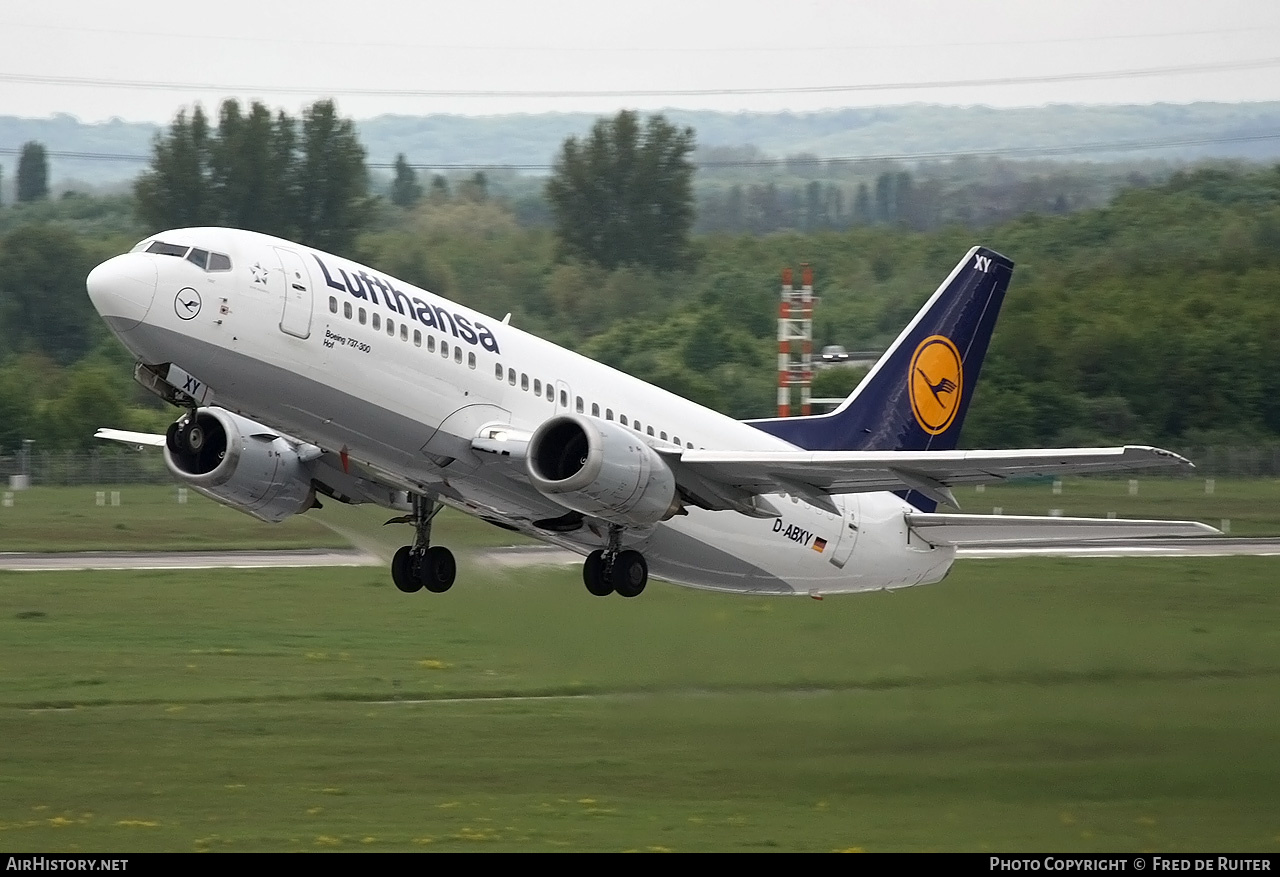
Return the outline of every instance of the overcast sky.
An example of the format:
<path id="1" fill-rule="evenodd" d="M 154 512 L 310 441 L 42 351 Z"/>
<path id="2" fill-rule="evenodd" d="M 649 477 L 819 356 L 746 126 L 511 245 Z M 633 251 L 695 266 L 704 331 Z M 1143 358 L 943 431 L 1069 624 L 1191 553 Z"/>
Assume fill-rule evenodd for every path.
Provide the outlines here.
<path id="1" fill-rule="evenodd" d="M 1280 0 L 716 0 L 466 0 L 462 2 L 234 0 L 207 3 L 99 2 L 95 0 L 44 0 L 6 8 L 0 68 L 0 114 L 41 117 L 62 111 L 84 120 L 170 121 L 179 108 L 199 100 L 211 108 L 227 96 L 259 100 L 294 113 L 320 96 L 334 97 L 344 115 L 457 113 L 472 115 L 673 107 L 770 111 L 924 102 L 965 105 L 1034 106 L 1050 103 L 1125 103 L 1280 100 Z"/>

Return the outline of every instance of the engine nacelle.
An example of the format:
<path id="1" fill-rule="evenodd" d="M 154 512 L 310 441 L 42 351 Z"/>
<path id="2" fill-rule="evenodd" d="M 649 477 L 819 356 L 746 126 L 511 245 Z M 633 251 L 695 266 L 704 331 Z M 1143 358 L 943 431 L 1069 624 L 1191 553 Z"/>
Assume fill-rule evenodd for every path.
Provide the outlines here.
<path id="1" fill-rule="evenodd" d="M 195 441 L 183 430 L 185 418 L 169 426 L 164 453 L 166 465 L 177 478 L 203 494 L 262 520 L 275 523 L 315 506 L 315 493 L 310 476 L 293 445 L 269 428 L 221 408 L 209 407 L 196 411 L 194 429 L 199 431 Z"/>
<path id="2" fill-rule="evenodd" d="M 552 418 L 541 425 L 531 436 L 526 456 L 526 469 L 535 488 L 556 502 L 570 509 L 621 525 L 646 526 L 668 519 L 680 511 L 674 473 L 662 458 L 637 433 L 613 422 L 571 414 Z"/>

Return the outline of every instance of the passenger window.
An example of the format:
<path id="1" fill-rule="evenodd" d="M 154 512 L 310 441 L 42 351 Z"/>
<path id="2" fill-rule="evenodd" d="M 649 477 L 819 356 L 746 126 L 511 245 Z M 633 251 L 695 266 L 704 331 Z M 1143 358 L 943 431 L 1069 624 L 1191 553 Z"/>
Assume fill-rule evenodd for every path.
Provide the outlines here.
<path id="1" fill-rule="evenodd" d="M 371 317 L 371 324 L 373 329 L 378 330 L 381 326 L 380 321 L 380 317 L 377 313 L 373 313 Z"/>
<path id="2" fill-rule="evenodd" d="M 417 348 L 422 346 L 422 335 L 420 330 L 415 329 L 413 335 L 414 344 Z"/>
<path id="3" fill-rule="evenodd" d="M 664 430 L 660 433 L 660 439 L 663 441 L 667 441 L 668 437 Z"/>
<path id="4" fill-rule="evenodd" d="M 554 389 L 551 383 L 547 383 L 546 388 L 546 397 L 547 401 L 554 402 Z"/>
<path id="5" fill-rule="evenodd" d="M 584 400 L 579 395 L 576 399 L 576 405 L 575 405 L 577 413 L 584 413 Z"/>
<path id="6" fill-rule="evenodd" d="M 652 426 L 648 426 L 650 427 L 647 427 L 646 431 L 649 436 L 654 436 L 654 429 Z"/>
<path id="7" fill-rule="evenodd" d="M 512 369 L 508 369 L 508 381 L 509 385 L 514 386 L 516 385 L 516 372 Z"/>
<path id="8" fill-rule="evenodd" d="M 542 388 L 540 379 L 535 378 L 533 382 L 533 391 L 535 396 L 541 396 L 542 392 Z"/>
<path id="9" fill-rule="evenodd" d="M 673 436 L 672 440 L 674 444 L 678 446 L 681 444 L 680 440 L 678 436 Z"/>
<path id="10" fill-rule="evenodd" d="M 197 248 L 193 248 L 187 255 L 187 260 L 196 265 L 203 270 L 206 269 L 209 253 L 205 250 Z"/>
<path id="11" fill-rule="evenodd" d="M 592 403 L 591 410 L 592 416 L 596 417 L 600 417 L 600 409 L 598 403 Z"/>
<path id="12" fill-rule="evenodd" d="M 455 363 L 461 364 L 462 360 L 462 350 L 460 346 L 454 345 L 454 359 Z"/>
<path id="13" fill-rule="evenodd" d="M 524 392 L 529 390 L 529 380 L 527 374 L 522 373 L 520 377 L 521 379 L 521 388 Z"/>
<path id="14" fill-rule="evenodd" d="M 231 271 L 231 260 L 227 255 L 219 253 L 210 253 L 208 263 L 207 270 L 211 272 L 226 271 Z"/>
<path id="15" fill-rule="evenodd" d="M 434 353 L 436 348 L 436 340 L 434 336 L 427 336 L 427 346 L 428 352 Z"/>
<path id="16" fill-rule="evenodd" d="M 498 381 L 502 380 L 504 376 L 504 370 L 500 363 L 495 364 L 495 376 Z"/>
<path id="17" fill-rule="evenodd" d="M 352 306 L 350 302 L 344 302 L 344 317 L 351 320 L 353 311 L 352 310 Z"/>
<path id="18" fill-rule="evenodd" d="M 628 426 L 628 418 L 624 415 L 619 415 L 619 423 L 624 426 Z"/>
<path id="19" fill-rule="evenodd" d="M 633 424 L 635 430 L 638 432 L 642 431 L 641 428 L 641 424 L 637 419 Z"/>
<path id="20" fill-rule="evenodd" d="M 386 322 L 386 330 L 388 336 L 394 336 L 395 329 L 393 320 L 389 319 Z"/>
<path id="21" fill-rule="evenodd" d="M 401 322 L 400 327 L 400 337 L 402 341 L 408 341 L 408 331 L 407 324 Z"/>
<path id="22" fill-rule="evenodd" d="M 329 308 L 330 312 L 336 314 L 338 311 L 338 303 L 336 297 L 330 295 L 329 300 Z"/>
<path id="23" fill-rule="evenodd" d="M 611 409 L 606 409 L 605 419 L 611 421 L 614 419 L 613 413 Z"/>
<path id="24" fill-rule="evenodd" d="M 447 358 L 449 354 L 449 345 L 447 341 L 442 340 L 440 344 L 440 350 L 442 357 Z"/>
<path id="25" fill-rule="evenodd" d="M 362 306 L 358 311 L 358 320 L 359 324 L 364 325 L 366 324 L 367 316 L 366 311 Z"/>

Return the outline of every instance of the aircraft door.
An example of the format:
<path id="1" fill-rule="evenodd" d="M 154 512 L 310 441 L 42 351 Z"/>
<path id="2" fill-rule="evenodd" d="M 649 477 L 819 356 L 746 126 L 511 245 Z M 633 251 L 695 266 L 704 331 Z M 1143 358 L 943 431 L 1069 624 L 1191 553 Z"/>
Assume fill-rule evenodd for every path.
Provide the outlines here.
<path id="1" fill-rule="evenodd" d="M 559 415 L 571 413 L 574 410 L 572 392 L 568 384 L 563 381 L 556 381 L 556 392 L 555 413 Z"/>
<path id="2" fill-rule="evenodd" d="M 284 289 L 284 302 L 280 328 L 285 333 L 304 339 L 309 337 L 312 317 L 313 301 L 310 277 L 304 262 L 296 252 L 280 248 L 275 248 L 283 269 Z"/>
<path id="3" fill-rule="evenodd" d="M 848 494 L 834 498 L 836 503 L 842 510 L 839 535 L 837 543 L 830 557 L 830 562 L 838 568 L 843 569 L 850 557 L 857 540 L 858 532 L 857 524 L 859 505 L 859 498 L 857 494 Z"/>

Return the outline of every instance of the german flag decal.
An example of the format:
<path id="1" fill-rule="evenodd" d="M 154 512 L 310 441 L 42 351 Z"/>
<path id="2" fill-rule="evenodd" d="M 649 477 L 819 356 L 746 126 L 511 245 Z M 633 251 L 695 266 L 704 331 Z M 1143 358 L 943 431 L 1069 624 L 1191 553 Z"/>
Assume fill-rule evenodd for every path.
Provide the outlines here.
<path id="1" fill-rule="evenodd" d="M 819 553 L 823 552 L 827 543 L 826 540 L 815 536 L 812 548 L 815 551 Z"/>

